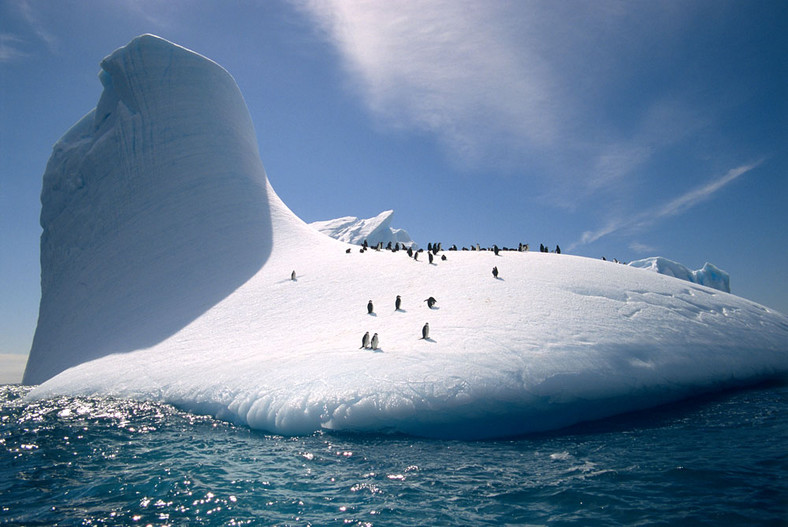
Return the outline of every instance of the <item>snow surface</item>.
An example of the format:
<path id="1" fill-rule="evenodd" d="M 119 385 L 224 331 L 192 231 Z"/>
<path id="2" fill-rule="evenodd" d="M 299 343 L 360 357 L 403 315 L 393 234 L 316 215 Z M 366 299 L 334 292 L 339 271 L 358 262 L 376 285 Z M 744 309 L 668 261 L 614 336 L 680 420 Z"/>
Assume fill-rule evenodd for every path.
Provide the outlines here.
<path id="1" fill-rule="evenodd" d="M 83 162 L 97 120 L 81 122 L 58 143 L 47 170 L 42 198 L 42 267 L 45 298 L 25 381 L 42 383 L 29 396 L 40 398 L 62 394 L 105 395 L 162 401 L 273 433 L 306 434 L 320 429 L 404 433 L 435 437 L 474 438 L 500 437 L 556 428 L 681 399 L 696 394 L 788 375 L 788 317 L 728 293 L 642 269 L 568 255 L 532 252 L 443 252 L 447 260 L 412 259 L 403 251 L 345 251 L 352 246 L 321 234 L 294 216 L 265 181 L 247 115 L 238 116 L 242 100 L 210 61 L 147 35 L 111 55 L 113 85 L 134 86 L 134 108 L 169 112 L 164 121 L 120 108 L 106 120 L 115 147 Z M 138 57 L 184 72 L 179 81 L 196 87 L 190 104 L 176 102 Z M 196 288 L 204 270 L 222 282 L 194 309 L 188 294 L 173 300 L 183 282 L 176 270 L 193 276 Z M 235 146 L 206 147 L 201 138 L 213 129 L 238 131 Z M 359 349 L 365 331 L 380 335 L 380 350 Z M 62 204 L 60 216 L 81 215 L 61 226 L 51 209 Z M 91 248 L 91 258 L 68 255 L 81 247 Z M 97 217 L 92 228 L 81 226 L 90 211 Z M 423 323 L 430 322 L 430 339 L 420 339 Z M 77 268 L 86 263 L 92 268 L 76 280 Z M 203 197 L 225 192 L 219 204 Z M 438 301 L 432 310 L 423 301 L 431 295 Z M 396 295 L 402 298 L 401 311 L 393 309 Z M 374 302 L 374 314 L 366 313 L 369 299 Z M 151 156 L 156 164 L 138 166 Z M 188 238 L 167 234 L 173 228 Z M 80 177 L 85 185 L 67 184 Z"/>
<path id="2" fill-rule="evenodd" d="M 398 243 L 407 247 L 418 248 L 404 229 L 394 229 L 390 226 L 394 210 L 389 210 L 383 212 L 374 218 L 362 219 L 350 216 L 331 220 L 313 222 L 309 225 L 326 235 L 344 242 L 356 245 L 362 245 L 366 240 L 369 246 L 374 246 L 381 243 L 385 246 L 390 242 L 394 244 Z"/>
<path id="3" fill-rule="evenodd" d="M 707 286 L 725 292 L 730 293 L 730 279 L 729 274 L 710 263 L 706 262 L 701 269 L 693 271 L 681 264 L 662 257 L 651 257 L 634 261 L 629 263 L 628 266 L 645 269 L 691 282 Z"/>

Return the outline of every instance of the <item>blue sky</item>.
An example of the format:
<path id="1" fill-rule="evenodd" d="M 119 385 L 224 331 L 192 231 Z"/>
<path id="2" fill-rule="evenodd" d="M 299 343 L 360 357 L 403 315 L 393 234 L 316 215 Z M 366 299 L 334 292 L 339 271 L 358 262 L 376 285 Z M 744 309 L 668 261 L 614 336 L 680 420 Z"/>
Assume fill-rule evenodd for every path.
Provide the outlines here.
<path id="1" fill-rule="evenodd" d="M 559 245 L 567 253 L 627 261 L 657 254 L 699 269 L 707 260 L 730 273 L 732 292 L 788 314 L 787 156 L 788 3 L 781 1 L 694 1 L 627 2 L 611 1 L 435 2 L 247 1 L 0 1 L 0 354 L 27 354 L 35 327 L 39 297 L 40 181 L 54 142 L 98 101 L 102 88 L 97 78 L 101 59 L 139 34 L 152 32 L 213 59 L 233 74 L 247 102 L 257 132 L 261 155 L 272 185 L 286 204 L 306 222 L 344 216 L 369 217 L 394 208 L 394 227 L 407 229 L 416 242 L 441 241 L 445 244 Z"/>

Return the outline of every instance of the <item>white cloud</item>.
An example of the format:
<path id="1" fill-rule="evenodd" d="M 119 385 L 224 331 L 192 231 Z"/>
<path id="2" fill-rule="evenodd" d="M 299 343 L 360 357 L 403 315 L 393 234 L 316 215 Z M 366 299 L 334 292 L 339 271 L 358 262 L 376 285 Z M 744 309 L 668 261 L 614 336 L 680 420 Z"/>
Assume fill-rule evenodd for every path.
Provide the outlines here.
<path id="1" fill-rule="evenodd" d="M 467 159 L 480 159 L 501 140 L 518 147 L 545 147 L 555 143 L 560 127 L 560 113 L 556 96 L 559 89 L 551 67 L 534 47 L 519 45 L 519 34 L 533 32 L 541 15 L 535 8 L 507 10 L 505 4 L 449 1 L 421 2 L 357 2 L 308 0 L 300 4 L 316 21 L 339 51 L 347 70 L 369 109 L 388 124 L 397 127 L 413 127 L 433 133 L 455 152 Z"/>

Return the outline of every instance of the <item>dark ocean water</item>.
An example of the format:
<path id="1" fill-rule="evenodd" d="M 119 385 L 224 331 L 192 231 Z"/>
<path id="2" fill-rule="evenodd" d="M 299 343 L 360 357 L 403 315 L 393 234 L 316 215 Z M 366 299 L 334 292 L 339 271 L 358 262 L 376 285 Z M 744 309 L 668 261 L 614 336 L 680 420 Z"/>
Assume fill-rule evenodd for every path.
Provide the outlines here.
<path id="1" fill-rule="evenodd" d="M 428 440 L 399 436 L 324 434 L 293 438 L 270 435 L 152 403 L 66 397 L 29 403 L 23 400 L 28 387 L 0 386 L 0 525 L 375 525 L 578 525 L 788 525 L 788 386 L 781 384 L 723 393 L 548 434 L 511 440 L 472 442 Z"/>

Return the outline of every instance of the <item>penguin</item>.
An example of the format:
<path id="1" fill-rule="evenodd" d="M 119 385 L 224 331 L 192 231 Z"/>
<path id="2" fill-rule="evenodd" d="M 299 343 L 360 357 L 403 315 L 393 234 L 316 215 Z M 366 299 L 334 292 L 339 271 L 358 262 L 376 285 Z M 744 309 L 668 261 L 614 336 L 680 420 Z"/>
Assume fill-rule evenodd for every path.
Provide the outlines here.
<path id="1" fill-rule="evenodd" d="M 441 255 L 441 259 L 442 261 L 446 261 L 447 259 L 446 255 L 444 254 L 445 255 Z"/>
<path id="2" fill-rule="evenodd" d="M 365 349 L 369 347 L 370 343 L 370 337 L 369 332 L 366 332 L 362 338 L 362 346 L 358 349 Z"/>
<path id="3" fill-rule="evenodd" d="M 291 280 L 294 281 L 296 280 L 296 273 L 294 269 L 291 274 Z"/>
<path id="4" fill-rule="evenodd" d="M 422 339 L 428 339 L 429 337 L 429 323 L 425 323 L 425 324 L 422 329 Z"/>
<path id="5" fill-rule="evenodd" d="M 399 311 L 400 309 L 401 303 L 401 299 L 400 295 L 398 295 L 396 296 L 395 305 L 395 311 Z"/>
<path id="6" fill-rule="evenodd" d="M 492 270 L 492 273 L 495 278 L 499 277 L 498 276 L 498 271 L 497 266 L 494 266 Z"/>
<path id="7" fill-rule="evenodd" d="M 379 334 L 375 333 L 372 338 L 371 343 L 371 347 L 373 350 L 377 350 L 379 344 L 379 340 L 378 335 Z"/>
<path id="8" fill-rule="evenodd" d="M 432 252 L 429 252 L 428 255 L 429 263 L 432 264 L 433 262 L 434 257 Z"/>
<path id="9" fill-rule="evenodd" d="M 494 253 L 496 256 L 499 255 L 499 249 L 497 245 L 494 245 L 493 248 Z"/>
<path id="10" fill-rule="evenodd" d="M 367 305 L 368 314 L 372 314 L 373 312 L 373 304 L 371 300 L 370 299 Z"/>
<path id="11" fill-rule="evenodd" d="M 427 299 L 424 301 L 427 302 L 429 308 L 432 308 L 436 303 L 437 302 L 435 298 L 431 296 Z"/>
<path id="12" fill-rule="evenodd" d="M 350 254 L 351 252 L 351 248 L 349 248 L 346 250 L 346 254 Z"/>

